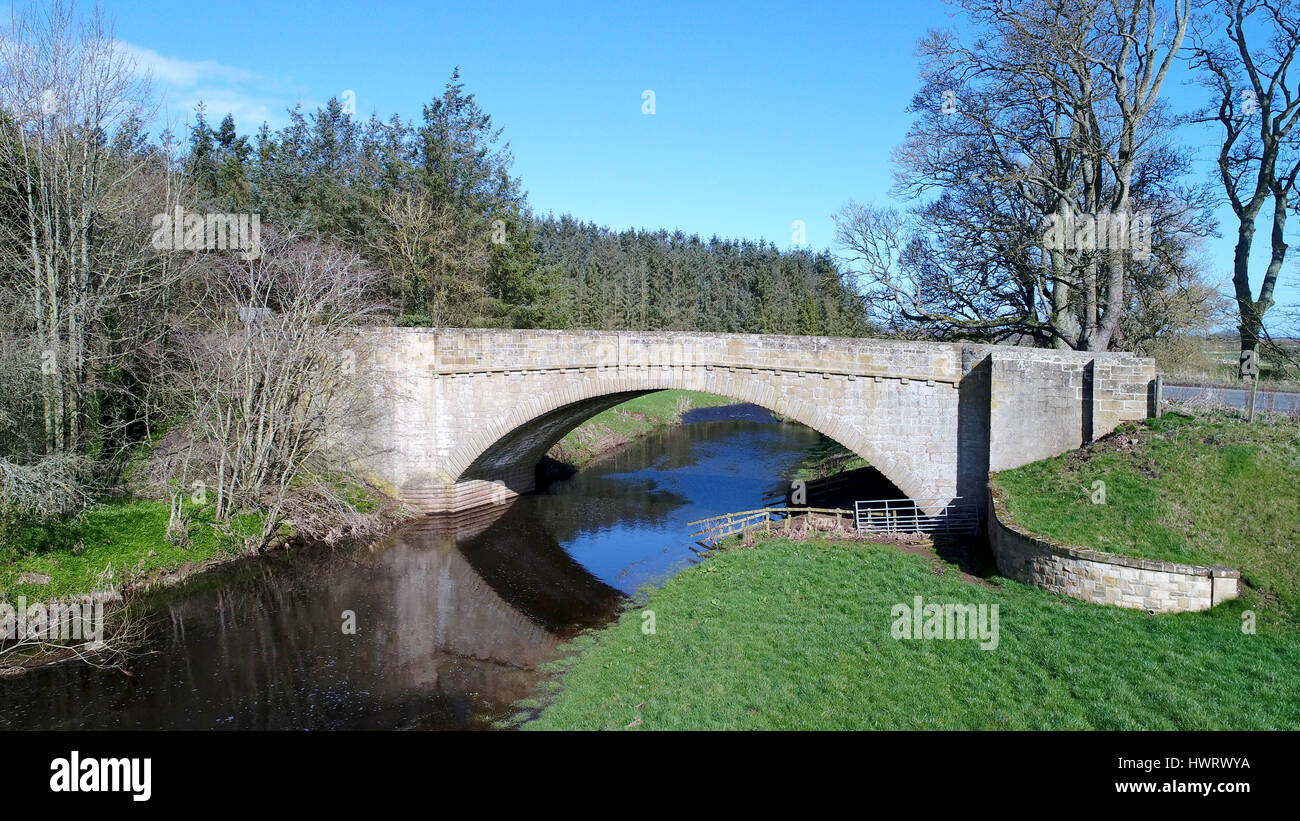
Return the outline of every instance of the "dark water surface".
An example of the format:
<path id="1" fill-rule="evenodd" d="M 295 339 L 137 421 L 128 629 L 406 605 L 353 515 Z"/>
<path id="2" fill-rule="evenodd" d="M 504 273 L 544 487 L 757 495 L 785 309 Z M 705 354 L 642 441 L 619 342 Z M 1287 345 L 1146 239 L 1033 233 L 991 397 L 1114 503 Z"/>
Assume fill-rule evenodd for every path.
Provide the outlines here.
<path id="1" fill-rule="evenodd" d="M 0 729 L 34 728 L 249 729 L 472 728 L 510 714 L 512 703 L 529 695 L 541 679 L 537 666 L 555 657 L 559 646 L 584 628 L 598 626 L 616 616 L 628 593 L 671 575 L 691 558 L 686 522 L 720 513 L 753 508 L 821 437 L 804 427 L 778 424 L 752 406 L 692 412 L 686 424 L 638 441 L 541 493 L 455 519 L 431 518 L 408 523 L 369 549 L 294 551 L 218 570 L 159 597 L 148 640 L 128 666 L 132 676 L 75 663 L 58 664 L 0 682 Z M 356 635 L 342 632 L 344 610 L 355 613 Z"/>

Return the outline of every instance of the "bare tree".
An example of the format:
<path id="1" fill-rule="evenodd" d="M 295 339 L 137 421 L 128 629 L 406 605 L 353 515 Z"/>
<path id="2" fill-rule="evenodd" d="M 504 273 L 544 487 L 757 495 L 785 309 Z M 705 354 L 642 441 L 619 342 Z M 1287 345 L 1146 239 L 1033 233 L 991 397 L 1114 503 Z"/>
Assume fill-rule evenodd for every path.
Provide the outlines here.
<path id="1" fill-rule="evenodd" d="M 347 440 L 342 431 L 367 413 L 372 402 L 350 332 L 380 309 L 372 297 L 379 278 L 356 254 L 288 231 L 264 232 L 260 257 L 245 262 L 233 254 L 214 258 L 209 279 L 209 294 L 201 306 L 202 329 L 187 333 L 183 343 L 185 365 L 178 383 L 186 393 L 193 421 L 190 439 L 177 463 L 178 486 L 173 490 L 173 518 L 182 514 L 177 496 L 199 480 L 214 494 L 216 519 L 227 523 L 242 510 L 264 514 L 259 546 L 287 519 L 296 503 L 299 517 L 326 520 L 312 512 L 313 498 L 344 513 L 356 512 L 345 498 L 332 494 L 320 477 L 347 461 L 331 451 Z"/>
<path id="2" fill-rule="evenodd" d="M 73 481 L 90 479 L 92 468 L 120 469 L 122 455 L 133 443 L 149 439 L 157 398 L 155 365 L 172 317 L 170 294 L 190 261 L 156 253 L 146 242 L 151 218 L 183 198 L 183 187 L 168 144 L 150 145 L 141 125 L 151 113 L 149 87 L 97 11 L 83 17 L 70 2 L 15 9 L 0 38 L 0 202 L 0 340 L 0 468 L 7 476 L 0 489 L 0 507 L 12 514 L 39 518 L 68 512 L 90 497 Z M 97 460 L 82 458 L 93 447 Z"/>
<path id="3" fill-rule="evenodd" d="M 448 197 L 435 195 L 420 185 L 389 196 L 379 203 L 378 211 L 386 229 L 376 242 L 376 251 L 403 279 L 416 312 L 426 314 L 433 326 L 465 325 L 475 312 L 476 302 L 485 298 L 484 277 L 491 260 L 488 230 L 484 230 L 483 220 Z"/>
<path id="4" fill-rule="evenodd" d="M 1222 26 L 1220 33 L 1211 28 L 1198 36 L 1192 53 L 1214 98 L 1200 119 L 1222 125 L 1224 135 L 1218 154 L 1218 174 L 1238 222 L 1233 268 L 1233 287 L 1237 308 L 1242 356 L 1238 374 L 1242 379 L 1249 375 L 1251 358 L 1260 344 L 1265 315 L 1274 304 L 1274 289 L 1287 252 L 1284 230 L 1300 170 L 1300 155 L 1293 129 L 1300 116 L 1300 97 L 1290 85 L 1289 71 L 1300 47 L 1300 9 L 1286 0 L 1219 0 L 1213 3 L 1209 26 Z M 1250 283 L 1249 260 L 1259 213 L 1272 198 L 1271 254 L 1256 298 Z"/>
<path id="5" fill-rule="evenodd" d="M 0 221 L 0 240 L 9 291 L 23 308 L 41 358 L 40 394 L 45 433 L 44 450 L 49 453 L 74 449 L 80 441 L 86 413 L 86 399 L 96 358 L 105 354 L 98 325 L 122 290 L 140 282 L 132 277 L 132 261 L 140 255 L 140 238 L 120 229 L 124 203 L 136 200 L 130 170 L 115 162 L 115 145 L 109 136 L 138 125 L 144 114 L 149 89 L 134 72 L 134 66 L 97 13 L 82 22 L 70 3 L 59 2 L 14 14 L 8 30 L 0 38 L 0 103 L 7 118 L 0 128 L 0 171 L 13 187 L 8 218 Z"/>
<path id="6" fill-rule="evenodd" d="M 892 319 L 936 333 L 998 340 L 1028 336 L 1041 344 L 1103 351 L 1115 342 L 1129 298 L 1125 285 L 1139 278 L 1127 250 L 1098 243 L 1081 247 L 1044 247 L 1043 220 L 1067 221 L 1084 214 L 1090 225 L 1129 225 L 1136 210 L 1146 211 L 1150 230 L 1167 238 L 1191 232 L 1201 210 L 1192 191 L 1174 193 L 1174 182 L 1186 169 L 1187 158 L 1164 142 L 1169 119 L 1159 107 L 1159 92 L 1187 28 L 1188 4 L 1178 0 L 1166 12 L 1153 0 L 1068 2 L 1064 0 L 968 0 L 961 4 L 979 32 L 968 47 L 950 32 L 931 32 L 920 44 L 925 85 L 911 107 L 920 117 L 897 154 L 897 192 L 917 204 L 904 216 L 852 203 L 838 215 L 838 239 L 874 297 L 891 306 Z M 1149 268 L 1169 261 L 1158 257 Z"/>

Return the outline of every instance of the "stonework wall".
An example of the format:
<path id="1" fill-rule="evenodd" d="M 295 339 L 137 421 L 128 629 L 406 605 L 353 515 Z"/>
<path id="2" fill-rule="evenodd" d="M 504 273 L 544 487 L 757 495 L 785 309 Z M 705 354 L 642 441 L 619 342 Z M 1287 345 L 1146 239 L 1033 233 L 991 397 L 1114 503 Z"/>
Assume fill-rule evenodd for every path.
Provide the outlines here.
<path id="1" fill-rule="evenodd" d="M 1121 422 L 1143 420 L 1149 416 L 1151 386 L 1157 374 L 1153 360 L 1126 354 L 1104 354 L 1007 347 L 986 347 L 992 365 L 991 416 L 989 443 L 991 471 L 1008 469 L 1063 453 L 1113 430 Z"/>
<path id="2" fill-rule="evenodd" d="M 1058 593 L 1086 601 L 1160 613 L 1204 610 L 1239 595 L 1240 573 L 1233 568 L 1196 566 L 1122 556 L 1061 544 L 1030 532 L 1016 524 L 1008 514 L 1000 488 L 990 483 L 988 515 L 989 539 L 999 571 L 1008 577 Z"/>
<path id="3" fill-rule="evenodd" d="M 1134 398 L 1147 389 L 1138 382 L 1154 371 L 1150 361 L 1112 354 L 1087 355 L 1005 347 L 817 337 L 650 332 L 424 329 L 385 328 L 358 334 L 358 365 L 381 375 L 374 420 L 359 423 L 358 461 L 369 476 L 418 509 L 429 512 L 464 509 L 532 490 L 533 466 L 560 437 L 595 413 L 645 392 L 666 389 L 700 390 L 758 404 L 802 423 L 840 442 L 873 464 L 911 498 L 937 500 L 924 506 L 934 511 L 959 494 L 981 507 L 988 470 L 1016 465 L 1080 445 L 1086 407 L 1106 410 L 1094 425 L 1099 435 L 1120 420 L 1146 416 Z M 1085 399 L 1081 374 L 1095 361 L 1098 375 Z"/>

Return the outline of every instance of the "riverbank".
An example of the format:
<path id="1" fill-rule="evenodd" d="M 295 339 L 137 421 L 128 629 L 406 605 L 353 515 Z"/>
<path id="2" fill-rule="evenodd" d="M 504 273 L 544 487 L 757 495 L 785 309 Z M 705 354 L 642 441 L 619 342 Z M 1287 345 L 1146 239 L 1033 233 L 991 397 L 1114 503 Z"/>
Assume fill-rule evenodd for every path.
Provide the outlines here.
<path id="1" fill-rule="evenodd" d="M 798 465 L 791 478 L 802 481 L 814 481 L 870 466 L 867 461 L 836 441 L 825 437 L 820 444 L 809 452 L 808 456 Z"/>
<path id="2" fill-rule="evenodd" d="M 1293 628 L 1300 625 L 1300 563 L 1293 546 L 1300 541 L 1300 494 L 1294 485 L 1300 473 L 1300 420 L 1279 415 L 1263 417 L 1248 425 L 1238 412 L 1170 413 L 1141 424 L 1128 424 L 1086 448 L 997 474 L 993 481 L 1005 491 L 1007 510 L 1021 527 L 1063 543 L 1123 555 L 1185 564 L 1235 567 L 1241 571 L 1247 600 L 1266 619 L 1285 620 Z"/>
<path id="3" fill-rule="evenodd" d="M 188 546 L 179 545 L 165 539 L 170 513 L 167 502 L 151 500 L 107 501 L 90 506 L 77 515 L 22 528 L 16 543 L 5 546 L 0 572 L 0 590 L 32 601 L 109 591 L 120 593 L 133 586 L 133 579 L 244 554 L 241 535 L 261 532 L 261 518 L 255 515 L 238 516 L 232 524 L 232 534 L 223 534 L 213 527 L 212 505 L 195 505 L 188 509 L 192 520 Z"/>
<path id="4" fill-rule="evenodd" d="M 111 591 L 121 595 L 160 584 L 177 583 L 195 572 L 252 554 L 269 552 L 303 542 L 303 537 L 291 526 L 283 525 L 264 546 L 259 543 L 263 517 L 255 512 L 236 515 L 225 528 L 214 523 L 212 504 L 189 504 L 185 511 L 190 520 L 185 542 L 180 544 L 165 537 L 171 510 L 165 501 L 138 499 L 97 502 L 76 515 L 26 527 L 19 531 L 17 542 L 0 546 L 0 590 L 11 596 L 25 596 L 30 602 Z M 370 538 L 378 536 L 404 517 L 398 505 L 368 493 L 355 498 L 359 510 L 376 514 L 363 534 L 339 534 L 339 538 Z M 249 544 L 259 544 L 250 552 Z"/>
<path id="5" fill-rule="evenodd" d="M 72 516 L 20 529 L 17 541 L 0 546 L 0 599 L 50 606 L 96 601 L 104 606 L 106 651 L 114 656 L 131 641 L 132 626 L 124 614 L 138 595 L 180 585 L 196 575 L 243 560 L 313 543 L 292 527 L 282 526 L 265 544 L 261 544 L 262 515 L 243 513 L 221 528 L 214 521 L 212 504 L 190 504 L 187 538 L 179 543 L 166 537 L 171 508 L 166 502 L 146 499 L 124 499 L 99 502 Z M 13 676 L 25 669 L 77 657 L 78 650 L 47 643 L 0 646 L 0 673 Z M 336 542 L 378 538 L 409 515 L 392 501 L 358 490 L 354 500 L 360 509 L 373 512 L 363 533 L 339 533 Z"/>
<path id="6" fill-rule="evenodd" d="M 1145 613 L 1082 603 L 995 576 L 977 583 L 964 580 L 956 566 L 933 557 L 906 553 L 893 546 L 815 538 L 807 541 L 761 540 L 751 550 L 723 550 L 649 591 L 609 627 L 577 638 L 543 699 L 546 707 L 523 729 L 1109 729 L 1295 729 L 1300 727 L 1300 695 L 1290 683 L 1300 652 L 1293 629 L 1262 627 L 1253 636 L 1242 632 L 1242 603 L 1232 602 L 1209 611 L 1152 618 Z M 912 608 L 919 596 L 923 602 L 998 607 L 996 641 L 897 638 L 900 608 Z M 654 612 L 654 633 L 646 633 L 647 612 Z"/>
<path id="7" fill-rule="evenodd" d="M 694 391 L 676 390 L 665 390 L 632 399 L 594 416 L 563 437 L 548 453 L 549 457 L 576 469 L 580 469 L 599 457 L 663 428 L 680 423 L 683 415 L 694 408 L 712 407 L 736 404 L 736 400 L 728 397 Z"/>

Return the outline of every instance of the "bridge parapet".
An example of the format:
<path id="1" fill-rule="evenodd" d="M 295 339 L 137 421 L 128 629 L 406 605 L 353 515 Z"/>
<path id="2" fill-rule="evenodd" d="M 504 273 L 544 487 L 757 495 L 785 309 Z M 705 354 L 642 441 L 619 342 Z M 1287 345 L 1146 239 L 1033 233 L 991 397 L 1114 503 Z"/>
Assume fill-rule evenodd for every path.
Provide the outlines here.
<path id="1" fill-rule="evenodd" d="M 622 332 L 518 330 L 453 330 L 391 329 L 409 337 L 404 347 L 426 348 L 435 374 L 507 372 L 525 370 L 558 370 L 588 368 L 699 367 L 731 367 L 798 372 L 810 372 L 955 383 L 962 377 L 959 345 L 897 342 L 881 340 L 773 335 L 743 335 L 684 332 Z"/>

